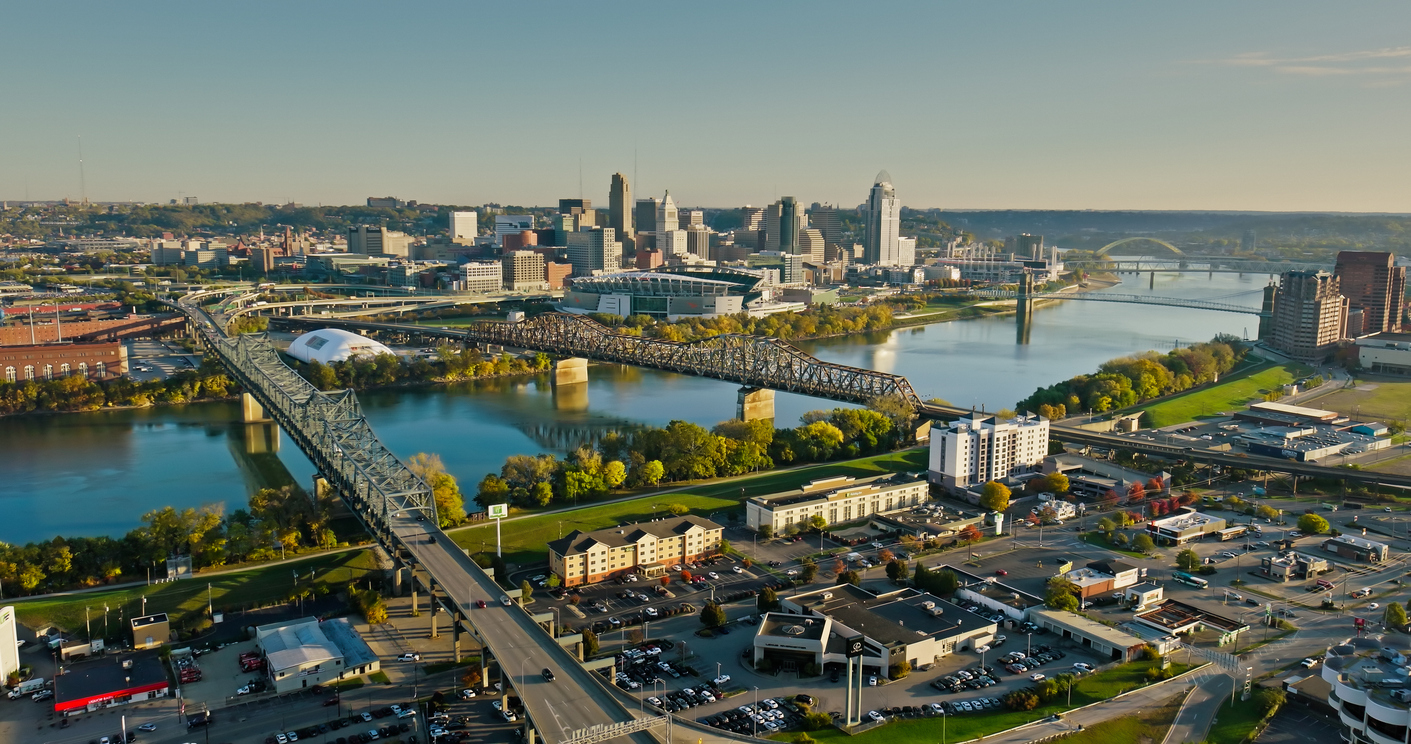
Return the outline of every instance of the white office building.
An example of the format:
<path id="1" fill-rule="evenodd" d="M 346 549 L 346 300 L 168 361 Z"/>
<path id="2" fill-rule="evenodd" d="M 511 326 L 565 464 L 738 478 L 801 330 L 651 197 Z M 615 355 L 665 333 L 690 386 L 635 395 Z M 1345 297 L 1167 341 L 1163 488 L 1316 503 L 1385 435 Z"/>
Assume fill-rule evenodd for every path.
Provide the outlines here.
<path id="1" fill-rule="evenodd" d="M 869 195 L 867 210 L 867 218 L 863 263 L 885 266 L 907 265 L 914 262 L 914 243 L 912 243 L 912 256 L 905 263 L 899 234 L 900 216 L 900 205 L 889 174 L 885 171 L 880 171 Z"/>
<path id="2" fill-rule="evenodd" d="M 449 236 L 452 242 L 463 244 L 473 244 L 478 232 L 478 213 L 474 211 L 458 211 L 450 213 Z"/>
<path id="3" fill-rule="evenodd" d="M 792 525 L 807 530 L 807 523 L 816 516 L 821 516 L 828 525 L 841 524 L 922 505 L 929 500 L 929 488 L 925 480 L 914 479 L 898 474 L 891 474 L 857 481 L 852 476 L 840 476 L 810 481 L 794 491 L 751 498 L 746 503 L 746 527 L 758 531 L 762 525 L 769 525 L 775 534 L 784 534 Z"/>
<path id="4" fill-rule="evenodd" d="M 494 230 L 496 245 L 503 245 L 503 237 L 508 234 L 517 234 L 534 228 L 534 215 L 520 214 L 522 215 L 495 215 Z"/>
<path id="5" fill-rule="evenodd" d="M 929 463 L 930 482 L 941 484 L 953 493 L 959 493 L 993 480 L 1002 481 L 1009 477 L 1038 470 L 1048 452 L 1049 420 L 1028 414 L 1003 422 L 992 416 L 977 413 L 951 423 L 945 431 L 932 433 Z"/>
<path id="6" fill-rule="evenodd" d="M 500 291 L 503 286 L 503 265 L 498 262 L 469 262 L 460 266 L 460 289 L 467 292 L 480 293 L 487 293 Z"/>

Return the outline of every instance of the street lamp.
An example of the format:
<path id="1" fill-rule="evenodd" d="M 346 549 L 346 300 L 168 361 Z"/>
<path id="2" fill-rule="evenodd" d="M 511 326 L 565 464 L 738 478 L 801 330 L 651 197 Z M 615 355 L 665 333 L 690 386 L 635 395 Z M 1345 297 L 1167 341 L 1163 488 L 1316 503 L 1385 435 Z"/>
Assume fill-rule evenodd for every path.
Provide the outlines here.
<path id="1" fill-rule="evenodd" d="M 754 686 L 755 698 L 754 711 L 752 715 L 752 736 L 757 736 L 757 732 L 759 711 L 758 696 L 759 688 Z"/>

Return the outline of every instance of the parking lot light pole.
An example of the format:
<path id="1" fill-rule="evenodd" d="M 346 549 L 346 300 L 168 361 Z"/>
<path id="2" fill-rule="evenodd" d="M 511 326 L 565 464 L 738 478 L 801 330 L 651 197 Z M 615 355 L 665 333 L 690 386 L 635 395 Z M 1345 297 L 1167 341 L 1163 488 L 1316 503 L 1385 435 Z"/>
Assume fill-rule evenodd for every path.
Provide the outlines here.
<path id="1" fill-rule="evenodd" d="M 1032 657 L 1032 632 L 1026 634 L 1027 643 L 1026 650 L 1026 657 Z"/>
<path id="2" fill-rule="evenodd" d="M 754 712 L 752 716 L 752 736 L 757 737 L 758 718 L 759 712 L 758 695 L 759 689 L 757 686 L 753 688 L 755 693 L 755 699 Z"/>
<path id="3" fill-rule="evenodd" d="M 946 740 L 946 720 L 947 716 L 946 712 L 943 707 L 941 710 L 943 722 L 942 731 L 941 744 L 945 744 Z"/>

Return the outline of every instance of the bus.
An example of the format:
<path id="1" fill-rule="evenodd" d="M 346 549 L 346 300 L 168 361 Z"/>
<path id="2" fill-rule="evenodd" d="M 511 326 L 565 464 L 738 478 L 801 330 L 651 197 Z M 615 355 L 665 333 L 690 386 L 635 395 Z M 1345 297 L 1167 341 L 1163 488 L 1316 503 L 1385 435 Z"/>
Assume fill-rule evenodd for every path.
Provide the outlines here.
<path id="1" fill-rule="evenodd" d="M 1181 572 L 1173 572 L 1172 577 L 1176 582 L 1188 585 L 1197 588 L 1203 589 L 1208 588 L 1209 581 Z"/>

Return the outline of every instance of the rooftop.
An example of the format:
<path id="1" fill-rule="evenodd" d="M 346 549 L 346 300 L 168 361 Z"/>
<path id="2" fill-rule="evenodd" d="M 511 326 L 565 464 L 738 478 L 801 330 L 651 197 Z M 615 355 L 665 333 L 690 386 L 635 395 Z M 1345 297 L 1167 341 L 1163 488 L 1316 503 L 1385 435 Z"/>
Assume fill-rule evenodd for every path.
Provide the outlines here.
<path id="1" fill-rule="evenodd" d="M 1118 560 L 1103 560 L 1088 563 L 1087 567 L 1112 576 L 1131 571 L 1137 570 L 1137 567 Z"/>
<path id="2" fill-rule="evenodd" d="M 1339 416 L 1336 412 L 1292 405 L 1269 401 L 1260 401 L 1250 405 L 1249 409 L 1265 412 L 1269 412 L 1302 417 L 1332 420 Z"/>
<path id="3" fill-rule="evenodd" d="M 766 614 L 761 623 L 759 634 L 813 640 L 821 640 L 827 624 L 821 619 L 815 616 L 776 612 L 771 612 Z"/>
<path id="4" fill-rule="evenodd" d="M 620 547 L 639 542 L 645 536 L 650 535 L 659 539 L 683 535 L 695 526 L 707 531 L 722 530 L 722 526 L 710 520 L 692 515 L 686 515 L 642 523 L 637 523 L 585 533 L 577 530 L 562 538 L 548 543 L 548 547 L 559 555 L 574 555 L 584 553 L 596 544 L 602 544 L 611 547 Z"/>
<path id="5" fill-rule="evenodd" d="M 168 615 L 164 612 L 151 615 L 131 618 L 130 622 L 133 629 L 137 629 L 148 625 L 168 622 Z"/>
<path id="6" fill-rule="evenodd" d="M 1169 599 L 1150 611 L 1135 615 L 1136 619 L 1177 632 L 1197 624 L 1204 625 L 1227 632 L 1246 629 L 1248 626 L 1236 620 L 1224 617 L 1203 609 L 1174 600 Z"/>
<path id="7" fill-rule="evenodd" d="M 1125 649 L 1142 644 L 1142 639 L 1123 631 L 1100 623 L 1078 614 L 1055 610 L 1036 609 L 1030 611 L 1031 617 L 1036 616 L 1051 623 L 1074 630 L 1082 635 L 1099 640 L 1113 647 Z"/>
<path id="8" fill-rule="evenodd" d="M 168 676 L 156 651 L 135 653 L 115 658 L 108 657 L 64 667 L 64 673 L 55 677 L 55 702 L 57 708 L 63 708 L 65 704 L 118 693 L 139 688 L 168 683 Z M 123 663 L 131 660 L 131 668 L 124 668 Z"/>
<path id="9" fill-rule="evenodd" d="M 849 476 L 843 476 L 814 480 L 793 491 L 756 497 L 749 500 L 762 507 L 773 508 L 817 501 L 828 501 L 858 496 L 865 493 L 878 492 L 884 489 L 911 485 L 924 479 L 901 476 L 897 472 L 859 480 Z"/>
<path id="10" fill-rule="evenodd" d="M 378 657 L 346 618 L 334 618 L 322 621 L 320 625 L 326 637 L 335 644 L 342 653 L 345 668 L 354 668 L 371 664 L 378 661 Z"/>
<path id="11" fill-rule="evenodd" d="M 1150 520 L 1150 525 L 1159 529 L 1174 530 L 1178 531 L 1208 525 L 1224 519 L 1195 511 L 1189 511 L 1161 519 Z"/>
<path id="12" fill-rule="evenodd" d="M 931 637 L 946 638 L 965 634 L 987 627 L 993 628 L 995 623 L 932 595 L 909 590 L 906 596 L 893 599 L 879 598 L 875 605 L 852 605 L 835 609 L 830 613 L 835 620 L 885 645 L 907 644 Z M 926 603 L 933 603 L 934 607 L 926 608 Z"/>
<path id="13" fill-rule="evenodd" d="M 1345 535 L 1330 537 L 1324 542 L 1339 542 L 1360 548 L 1380 551 L 1387 548 L 1387 545 L 1382 543 L 1355 536 L 1343 534 Z"/>
<path id="14" fill-rule="evenodd" d="M 342 658 L 340 650 L 324 633 L 318 620 L 314 618 L 305 618 L 290 623 L 266 625 L 255 629 L 258 642 L 273 670 L 289 669 Z"/>
<path id="15" fill-rule="evenodd" d="M 1364 691 L 1382 706 L 1406 709 L 1409 705 L 1390 696 L 1392 691 L 1411 687 L 1411 670 L 1407 656 L 1411 651 L 1395 648 L 1388 643 L 1373 637 L 1364 636 L 1350 639 L 1346 643 L 1330 648 L 1325 657 L 1325 669 L 1335 673 L 1339 683 Z"/>

